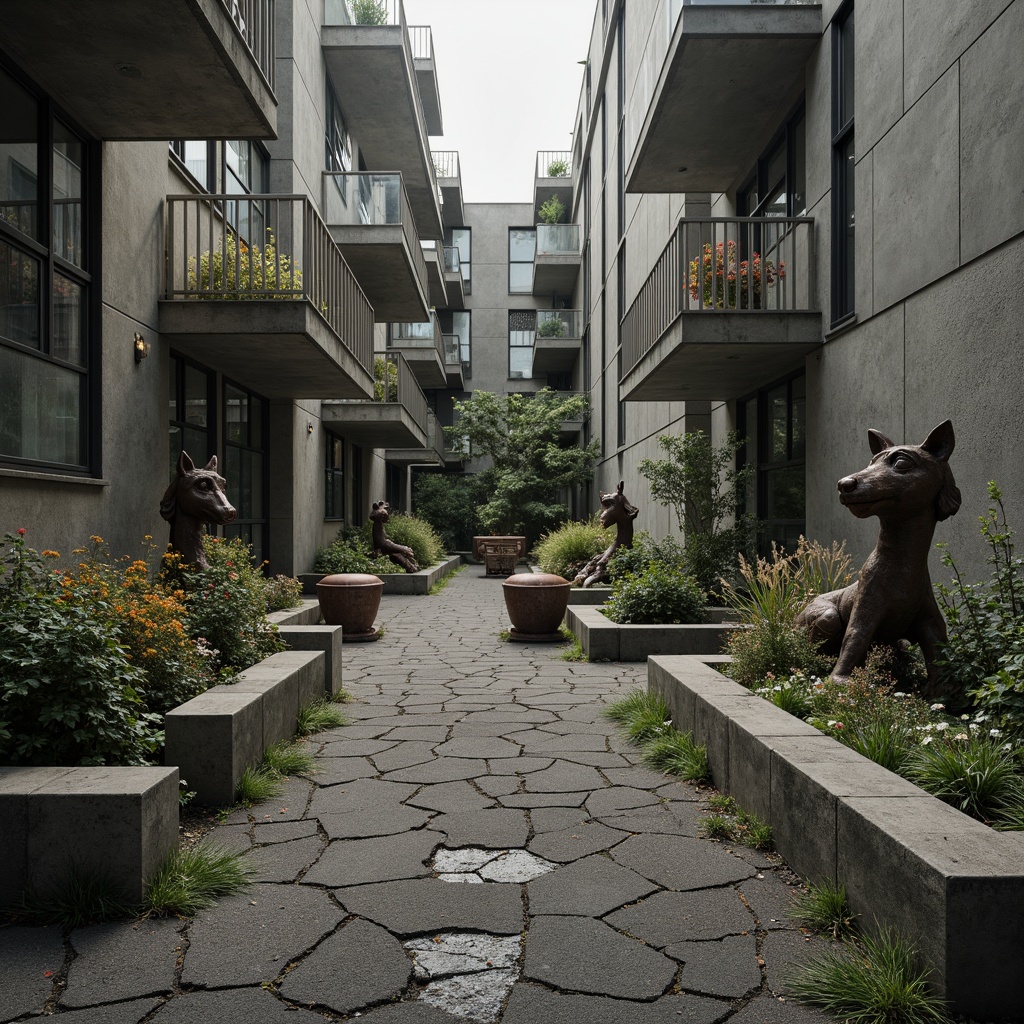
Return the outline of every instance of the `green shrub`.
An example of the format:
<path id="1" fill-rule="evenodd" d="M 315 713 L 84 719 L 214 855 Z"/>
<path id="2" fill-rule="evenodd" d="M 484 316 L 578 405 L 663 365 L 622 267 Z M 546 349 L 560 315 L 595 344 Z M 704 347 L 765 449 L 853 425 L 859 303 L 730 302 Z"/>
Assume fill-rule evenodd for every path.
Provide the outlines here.
<path id="1" fill-rule="evenodd" d="M 445 550 L 443 541 L 429 522 L 416 516 L 393 512 L 385 527 L 385 532 L 390 541 L 410 547 L 413 551 L 413 557 L 421 569 L 434 565 L 444 557 Z M 385 555 L 377 560 L 377 572 L 398 571 L 396 566 Z M 368 549 L 372 551 L 372 523 L 368 522 L 362 528 L 363 540 Z"/>
<path id="2" fill-rule="evenodd" d="M 477 521 L 478 496 L 475 489 L 473 478 L 462 475 L 435 473 L 422 473 L 415 478 L 413 485 L 413 506 L 417 516 L 431 525 L 440 537 L 446 551 L 467 550 L 478 528 Z"/>
<path id="3" fill-rule="evenodd" d="M 333 574 L 340 573 L 362 573 L 375 574 L 378 568 L 377 562 L 370 557 L 370 552 L 360 530 L 343 527 L 334 541 L 326 547 L 318 549 L 312 570 L 317 573 Z"/>
<path id="4" fill-rule="evenodd" d="M 538 214 L 542 223 L 551 225 L 558 224 L 562 219 L 565 213 L 565 204 L 561 201 L 557 195 L 553 194 L 538 208 Z"/>
<path id="5" fill-rule="evenodd" d="M 683 547 L 674 537 L 669 536 L 655 541 L 646 531 L 642 531 L 635 536 L 632 548 L 619 548 L 609 563 L 609 577 L 611 581 L 642 573 L 650 564 L 659 563 L 680 573 L 685 572 L 686 559 Z"/>
<path id="6" fill-rule="evenodd" d="M 388 12 L 385 0 L 350 0 L 353 23 L 359 25 L 370 25 L 375 26 L 388 24 Z"/>
<path id="7" fill-rule="evenodd" d="M 611 530 L 601 527 L 597 515 L 584 522 L 568 522 L 541 537 L 533 549 L 532 557 L 544 572 L 551 573 L 572 581 L 578 572 L 586 566 L 592 558 L 600 554 L 612 543 L 614 536 Z"/>
<path id="8" fill-rule="evenodd" d="M 552 177 L 561 177 L 569 175 L 569 165 L 567 161 L 559 158 L 549 162 L 547 169 L 547 176 Z"/>
<path id="9" fill-rule="evenodd" d="M 683 575 L 661 563 L 653 563 L 640 574 L 618 579 L 612 583 L 612 592 L 606 608 L 606 614 L 611 621 L 623 624 L 634 623 L 657 624 L 698 623 L 707 622 L 707 597 L 694 579 Z"/>
<path id="10" fill-rule="evenodd" d="M 796 629 L 782 622 L 765 620 L 759 623 L 731 633 L 726 641 L 724 652 L 732 657 L 732 662 L 721 669 L 724 673 L 748 688 L 755 689 L 776 677 L 787 677 L 799 673 L 809 676 L 827 676 L 832 667 L 833 661 L 820 655 L 805 631 Z"/>
<path id="11" fill-rule="evenodd" d="M 301 605 L 302 583 L 298 579 L 279 574 L 264 580 L 264 596 L 267 612 L 289 609 Z"/>

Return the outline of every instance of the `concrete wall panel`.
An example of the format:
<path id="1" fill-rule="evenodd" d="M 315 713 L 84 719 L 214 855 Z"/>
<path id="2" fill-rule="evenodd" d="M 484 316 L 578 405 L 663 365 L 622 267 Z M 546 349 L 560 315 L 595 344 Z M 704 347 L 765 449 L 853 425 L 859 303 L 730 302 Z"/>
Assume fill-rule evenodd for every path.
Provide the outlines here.
<path id="1" fill-rule="evenodd" d="M 903 116 L 903 11 L 899 2 L 857 4 L 854 41 L 855 49 L 855 123 L 858 156 L 869 151 Z M 858 201 L 858 210 L 863 208 Z"/>

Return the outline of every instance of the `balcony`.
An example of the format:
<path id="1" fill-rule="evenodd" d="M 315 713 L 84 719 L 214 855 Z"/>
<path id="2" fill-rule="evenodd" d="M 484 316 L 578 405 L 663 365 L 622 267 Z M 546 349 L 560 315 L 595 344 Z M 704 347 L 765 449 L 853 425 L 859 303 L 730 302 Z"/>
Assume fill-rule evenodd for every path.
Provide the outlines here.
<path id="1" fill-rule="evenodd" d="M 581 332 L 582 316 L 580 310 L 538 310 L 533 361 L 533 375 L 571 370 L 581 352 Z"/>
<path id="2" fill-rule="evenodd" d="M 392 323 L 390 329 L 391 335 L 388 347 L 389 352 L 398 352 L 402 354 L 422 387 L 433 389 L 447 387 L 447 376 L 445 366 L 444 337 L 437 314 L 432 312 L 428 321 L 413 323 Z"/>
<path id="3" fill-rule="evenodd" d="M 459 155 L 457 151 L 432 151 L 431 156 L 434 164 L 436 180 L 441 191 L 442 203 L 442 218 L 445 228 L 465 226 L 465 216 L 463 195 L 460 172 Z"/>
<path id="4" fill-rule="evenodd" d="M 815 284 L 814 221 L 810 218 L 682 219 L 622 322 L 620 398 L 635 401 L 672 400 L 723 400 L 739 398 L 803 365 L 805 357 L 822 344 L 822 321 Z"/>
<path id="5" fill-rule="evenodd" d="M 379 7 L 386 20 L 380 24 L 356 24 L 348 0 L 327 0 L 320 41 L 327 69 L 338 96 L 343 98 L 348 127 L 359 142 L 362 155 L 369 167 L 394 169 L 402 173 L 418 232 L 422 237 L 441 237 L 442 231 L 438 191 L 429 147 L 426 117 L 417 80 L 418 70 L 401 0 L 381 0 Z"/>
<path id="6" fill-rule="evenodd" d="M 461 354 L 461 338 L 455 334 L 443 334 L 443 342 L 444 358 L 447 388 L 462 391 L 464 387 L 464 369 Z"/>
<path id="7" fill-rule="evenodd" d="M 338 174 L 328 172 L 323 175 L 323 211 L 329 230 L 370 301 L 376 322 L 402 320 L 421 321 L 427 318 L 430 306 L 427 269 L 401 174 L 358 173 Z"/>
<path id="8" fill-rule="evenodd" d="M 462 309 L 465 305 L 465 282 L 463 277 L 459 249 L 454 246 L 443 246 L 443 253 L 445 280 L 447 299 L 446 308 L 455 309 Z"/>
<path id="9" fill-rule="evenodd" d="M 426 438 L 425 446 L 408 448 L 388 448 L 385 452 L 385 460 L 389 463 L 402 466 L 418 465 L 423 466 L 443 466 L 445 462 L 443 430 L 438 422 L 435 414 L 428 410 L 427 415 Z"/>
<path id="10" fill-rule="evenodd" d="M 274 0 L 165 0 L 154 4 L 128 0 L 116 0 L 100 5 L 74 0 L 54 0 L 46 3 L 5 4 L 2 45 L 30 77 L 92 135 L 103 140 L 166 140 L 176 138 L 275 138 L 277 127 L 277 101 L 274 94 Z"/>
<path id="11" fill-rule="evenodd" d="M 167 297 L 159 302 L 159 332 L 174 348 L 268 398 L 363 398 L 373 395 L 373 310 L 310 200 L 306 196 L 168 195 L 165 235 Z"/>
<path id="12" fill-rule="evenodd" d="M 554 295 L 571 296 L 575 288 L 581 264 L 581 234 L 579 224 L 538 224 L 536 228 L 536 247 L 534 263 L 533 295 Z"/>
<path id="13" fill-rule="evenodd" d="M 430 305 L 435 308 L 448 308 L 448 302 L 444 261 L 444 250 L 440 243 L 432 241 L 420 243 L 426 267 L 428 287 L 428 297 Z"/>
<path id="14" fill-rule="evenodd" d="M 571 211 L 573 198 L 572 155 L 570 151 L 538 151 L 535 175 L 534 195 L 535 209 L 535 220 L 541 220 L 539 212 L 541 205 L 549 200 L 552 196 L 556 196 L 563 203 L 567 212 Z"/>
<path id="15" fill-rule="evenodd" d="M 431 28 L 427 26 L 409 26 L 408 29 L 413 56 L 417 84 L 428 135 L 439 136 L 444 135 L 440 96 L 436 71 Z"/>
<path id="16" fill-rule="evenodd" d="M 399 354 L 376 358 L 375 396 L 371 401 L 335 401 L 322 403 L 322 420 L 324 425 L 361 447 L 384 449 L 416 449 L 422 452 L 427 442 L 428 403 L 411 370 Z"/>
<path id="17" fill-rule="evenodd" d="M 804 89 L 805 67 L 823 32 L 822 6 L 798 0 L 783 4 L 752 3 L 748 0 L 717 0 L 713 6 L 699 0 L 672 0 L 675 24 L 651 103 L 636 115 L 644 121 L 635 127 L 627 116 L 627 135 L 637 139 L 626 175 L 626 189 L 630 192 L 725 192 L 749 171 Z"/>

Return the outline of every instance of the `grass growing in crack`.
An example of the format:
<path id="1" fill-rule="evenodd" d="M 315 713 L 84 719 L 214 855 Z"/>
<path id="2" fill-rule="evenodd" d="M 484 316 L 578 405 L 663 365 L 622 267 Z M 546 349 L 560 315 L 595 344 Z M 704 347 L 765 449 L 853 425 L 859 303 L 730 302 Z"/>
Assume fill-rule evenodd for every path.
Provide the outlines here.
<path id="1" fill-rule="evenodd" d="M 337 706 L 337 702 L 325 697 L 314 701 L 300 708 L 297 717 L 297 734 L 303 736 L 348 724 L 346 716 Z"/>
<path id="2" fill-rule="evenodd" d="M 801 922 L 819 932 L 830 934 L 835 941 L 852 938 L 857 931 L 854 921 L 855 915 L 850 910 L 844 885 L 826 880 L 819 885 L 809 883 L 806 890 L 798 899 L 787 914 L 793 920 Z"/>
<path id="3" fill-rule="evenodd" d="M 739 808 L 731 797 L 716 795 L 708 799 L 714 813 L 707 815 L 701 823 L 701 834 L 707 838 L 739 843 L 761 851 L 771 851 L 774 846 L 771 826 L 756 815 Z"/>
<path id="4" fill-rule="evenodd" d="M 465 564 L 460 564 L 459 566 L 435 582 L 428 590 L 428 594 L 432 596 L 441 592 L 456 575 L 463 571 Z"/>
<path id="5" fill-rule="evenodd" d="M 262 763 L 281 777 L 309 772 L 313 768 L 314 760 L 313 755 L 305 745 L 287 740 L 282 740 L 266 749 Z"/>
<path id="6" fill-rule="evenodd" d="M 245 768 L 237 787 L 237 799 L 242 806 L 247 807 L 280 795 L 283 791 L 283 777 L 262 764 Z"/>
<path id="7" fill-rule="evenodd" d="M 656 770 L 679 777 L 688 781 L 705 782 L 710 779 L 710 768 L 705 747 L 696 743 L 691 734 L 672 730 L 665 734 L 657 736 L 644 746 L 642 757 L 644 764 Z"/>
<path id="8" fill-rule="evenodd" d="M 602 713 L 607 718 L 621 725 L 626 727 L 639 717 L 653 714 L 660 717 L 662 721 L 668 719 L 669 710 L 661 696 L 648 694 L 644 691 L 637 689 L 629 692 L 622 698 L 606 706 Z"/>
<path id="9" fill-rule="evenodd" d="M 23 894 L 20 905 L 15 909 L 15 916 L 40 925 L 59 925 L 69 928 L 132 917 L 136 910 L 124 897 L 123 891 L 103 873 L 70 864 L 59 882 L 51 891 L 40 892 L 32 886 Z"/>
<path id="10" fill-rule="evenodd" d="M 508 642 L 511 637 L 511 631 L 507 628 L 499 631 L 498 638 L 500 642 Z"/>
<path id="11" fill-rule="evenodd" d="M 250 883 L 253 873 L 252 867 L 245 862 L 244 855 L 232 852 L 211 843 L 204 843 L 193 848 L 174 850 L 147 883 L 144 901 L 144 911 L 157 916 L 181 915 L 190 916 L 212 905 L 218 897 L 240 891 Z"/>
<path id="12" fill-rule="evenodd" d="M 945 1004 L 928 990 L 928 973 L 918 967 L 914 948 L 890 931 L 884 930 L 876 937 L 864 937 L 858 941 L 824 953 L 797 969 L 787 983 L 792 994 L 798 1001 L 821 1007 L 854 1024 L 945 1024 L 949 1019 Z"/>
<path id="13" fill-rule="evenodd" d="M 562 652 L 560 656 L 562 660 L 573 662 L 587 662 L 589 659 L 583 648 L 581 640 L 572 633 L 565 625 L 560 627 L 560 632 L 568 645 Z"/>

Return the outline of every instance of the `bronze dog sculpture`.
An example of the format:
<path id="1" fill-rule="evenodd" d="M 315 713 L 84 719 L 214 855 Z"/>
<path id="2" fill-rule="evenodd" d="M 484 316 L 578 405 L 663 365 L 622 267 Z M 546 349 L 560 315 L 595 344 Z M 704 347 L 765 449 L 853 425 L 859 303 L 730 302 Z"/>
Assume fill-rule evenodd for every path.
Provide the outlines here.
<path id="1" fill-rule="evenodd" d="M 806 627 L 825 653 L 839 655 L 831 677 L 845 682 L 854 668 L 864 664 L 871 643 L 894 644 L 905 639 L 919 644 L 928 668 L 927 697 L 937 692 L 936 657 L 938 646 L 946 640 L 946 626 L 935 599 L 927 565 L 936 523 L 955 515 L 962 500 L 947 462 L 956 442 L 949 419 L 933 429 L 921 446 L 898 445 L 874 429 L 867 432 L 873 457 L 864 470 L 838 480 L 839 501 L 860 519 L 878 515 L 880 523 L 877 545 L 864 564 L 857 581 L 846 588 L 815 597 L 797 616 L 796 625 Z"/>
<path id="2" fill-rule="evenodd" d="M 620 481 L 615 492 L 601 493 L 600 499 L 602 507 L 600 515 L 601 526 L 607 528 L 615 524 L 617 528 L 615 540 L 603 553 L 593 558 L 574 578 L 572 585 L 586 587 L 608 580 L 608 563 L 619 548 L 631 548 L 633 543 L 633 523 L 640 509 L 630 504 L 623 494 L 624 481 Z"/>
<path id="3" fill-rule="evenodd" d="M 183 451 L 179 458 L 176 475 L 168 487 L 160 503 L 160 514 L 170 525 L 170 546 L 180 554 L 183 561 L 203 569 L 210 568 L 204 553 L 202 536 L 204 524 L 220 525 L 232 522 L 237 518 L 237 513 L 225 495 L 225 479 L 217 473 L 217 459 L 214 455 L 203 469 L 197 469 L 188 454 Z"/>
<path id="4" fill-rule="evenodd" d="M 414 573 L 419 571 L 419 567 L 415 560 L 413 549 L 407 546 L 399 544 L 387 538 L 384 527 L 390 518 L 390 508 L 387 501 L 373 502 L 370 518 L 372 522 L 372 539 L 375 558 L 386 554 L 392 562 L 400 566 L 408 573 Z"/>

